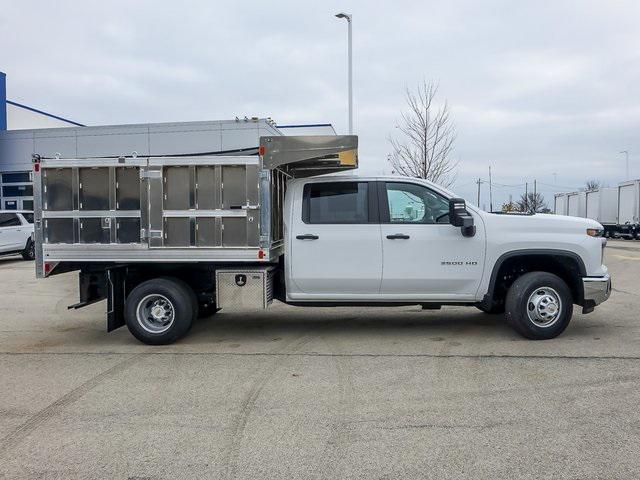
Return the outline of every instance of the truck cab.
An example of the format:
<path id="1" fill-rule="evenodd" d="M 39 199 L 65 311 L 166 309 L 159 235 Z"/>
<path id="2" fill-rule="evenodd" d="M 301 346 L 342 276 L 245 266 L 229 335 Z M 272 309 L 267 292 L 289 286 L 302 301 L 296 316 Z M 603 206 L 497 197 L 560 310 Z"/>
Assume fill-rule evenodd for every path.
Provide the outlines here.
<path id="1" fill-rule="evenodd" d="M 485 262 L 486 236 L 481 216 L 469 209 L 469 213 L 474 220 L 475 234 L 465 236 L 450 221 L 450 199 L 455 198 L 453 194 L 430 183 L 404 177 L 375 177 L 338 176 L 293 181 L 288 190 L 285 209 L 286 269 L 287 300 L 301 302 L 313 301 L 436 302 L 475 302 Z"/>

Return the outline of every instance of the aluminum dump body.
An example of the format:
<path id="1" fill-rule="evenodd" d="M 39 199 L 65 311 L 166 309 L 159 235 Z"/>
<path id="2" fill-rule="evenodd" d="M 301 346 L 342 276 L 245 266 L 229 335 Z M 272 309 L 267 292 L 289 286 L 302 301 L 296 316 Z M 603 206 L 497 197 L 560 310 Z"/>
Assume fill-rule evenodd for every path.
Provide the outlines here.
<path id="1" fill-rule="evenodd" d="M 215 155 L 63 159 L 34 157 L 35 237 L 38 275 L 43 276 L 46 263 L 71 262 L 275 262 L 284 251 L 282 214 L 287 178 L 357 168 L 357 136 L 311 136 L 306 137 L 262 137 L 258 155 Z"/>

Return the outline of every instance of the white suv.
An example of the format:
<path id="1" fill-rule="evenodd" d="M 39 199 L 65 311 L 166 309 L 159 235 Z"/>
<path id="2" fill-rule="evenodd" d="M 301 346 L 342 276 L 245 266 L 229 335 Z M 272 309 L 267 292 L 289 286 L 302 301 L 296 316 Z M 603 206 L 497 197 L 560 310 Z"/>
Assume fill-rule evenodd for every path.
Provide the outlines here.
<path id="1" fill-rule="evenodd" d="M 33 240 L 33 234 L 34 230 L 33 221 L 33 212 L 23 211 L 12 211 L 0 210 L 0 255 L 20 253 L 25 260 L 33 260 L 35 257 L 35 248 Z"/>

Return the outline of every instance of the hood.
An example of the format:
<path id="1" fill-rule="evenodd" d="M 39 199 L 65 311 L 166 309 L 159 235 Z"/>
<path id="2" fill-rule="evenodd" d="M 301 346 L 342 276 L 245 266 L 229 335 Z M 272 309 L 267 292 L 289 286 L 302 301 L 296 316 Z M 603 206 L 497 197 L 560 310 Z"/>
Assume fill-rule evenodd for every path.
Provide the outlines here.
<path id="1" fill-rule="evenodd" d="M 602 225 L 596 221 L 591 219 L 578 217 L 549 214 L 519 215 L 501 214 L 494 214 L 486 213 L 483 217 L 486 223 L 490 226 L 522 230 L 534 230 L 538 232 L 545 231 L 560 233 L 573 233 L 580 230 L 582 234 L 588 228 L 603 229 Z"/>

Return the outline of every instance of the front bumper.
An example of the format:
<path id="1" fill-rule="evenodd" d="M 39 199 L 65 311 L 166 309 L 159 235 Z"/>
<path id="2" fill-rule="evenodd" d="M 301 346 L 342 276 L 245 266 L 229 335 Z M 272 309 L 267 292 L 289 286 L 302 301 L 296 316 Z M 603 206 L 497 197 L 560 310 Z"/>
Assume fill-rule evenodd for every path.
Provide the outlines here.
<path id="1" fill-rule="evenodd" d="M 604 302 L 610 297 L 611 291 L 611 279 L 609 274 L 602 277 L 583 277 L 584 307 L 594 307 Z"/>

